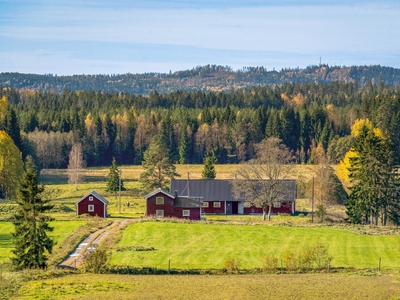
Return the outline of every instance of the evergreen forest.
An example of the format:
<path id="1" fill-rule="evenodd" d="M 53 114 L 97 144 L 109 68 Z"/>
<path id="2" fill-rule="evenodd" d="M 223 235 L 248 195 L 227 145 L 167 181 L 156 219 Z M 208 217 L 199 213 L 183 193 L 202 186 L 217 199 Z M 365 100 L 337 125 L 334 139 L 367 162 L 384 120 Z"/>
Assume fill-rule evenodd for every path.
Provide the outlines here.
<path id="1" fill-rule="evenodd" d="M 227 92 L 197 92 L 178 91 L 164 94 L 153 91 L 148 95 L 140 95 L 118 92 L 73 91 L 65 89 L 61 92 L 0 87 L 5 118 L 0 122 L 0 130 L 5 130 L 25 156 L 31 155 L 39 168 L 67 168 L 70 149 L 74 144 L 81 143 L 87 167 L 110 165 L 114 157 L 119 164 L 142 164 L 143 155 L 155 135 L 162 134 L 165 138 L 174 163 L 203 163 L 205 156 L 214 155 L 216 163 L 238 163 L 246 161 L 254 156 L 256 144 L 268 137 L 279 137 L 295 155 L 298 163 L 316 163 L 316 155 L 322 150 L 331 163 L 338 163 L 350 148 L 354 138 L 350 134 L 350 128 L 357 119 L 368 118 L 376 127 L 389 136 L 394 145 L 398 161 L 400 150 L 400 92 L 397 86 L 386 84 L 382 79 L 375 83 L 369 79 L 362 85 L 358 82 L 305 83 L 257 86 L 246 89 L 238 89 Z"/>

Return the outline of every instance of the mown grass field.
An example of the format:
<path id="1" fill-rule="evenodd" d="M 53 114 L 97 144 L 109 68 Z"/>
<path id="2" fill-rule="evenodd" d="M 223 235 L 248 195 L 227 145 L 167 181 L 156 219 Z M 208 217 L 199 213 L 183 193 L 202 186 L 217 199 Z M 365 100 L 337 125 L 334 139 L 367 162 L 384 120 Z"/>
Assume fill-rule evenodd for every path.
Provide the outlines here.
<path id="1" fill-rule="evenodd" d="M 9 259 L 12 255 L 11 249 L 14 249 L 14 244 L 12 234 L 14 230 L 14 225 L 10 222 L 0 222 L 0 264 L 5 263 L 10 261 Z M 55 221 L 50 223 L 51 226 L 54 227 L 54 231 L 49 234 L 54 240 L 57 243 L 54 247 L 54 251 L 57 251 L 57 248 L 60 246 L 61 242 L 76 231 L 78 227 L 85 223 L 85 221 L 74 220 L 76 221 Z"/>
<path id="2" fill-rule="evenodd" d="M 332 268 L 378 268 L 378 262 L 381 257 L 381 269 L 400 269 L 400 235 L 373 235 L 359 234 L 346 229 L 331 227 L 310 227 L 272 226 L 249 224 L 236 224 L 182 223 L 160 222 L 139 222 L 131 225 L 124 230 L 121 239 L 112 255 L 110 263 L 116 265 L 126 265 L 142 267 L 151 267 L 167 269 L 169 259 L 171 263 L 171 268 L 182 269 L 190 269 L 223 268 L 228 257 L 240 258 L 241 268 L 261 268 L 264 254 L 270 255 L 283 260 L 286 250 L 300 251 L 319 240 L 328 247 L 330 253 L 334 258 L 331 264 Z M 154 247 L 155 251 L 131 251 L 127 247 L 136 247 L 141 246 L 147 248 Z"/>
<path id="3" fill-rule="evenodd" d="M 399 275 L 363 276 L 354 274 L 350 275 L 334 274 L 262 275 L 188 276 L 143 276 L 121 275 L 104 275 L 85 274 L 81 275 L 71 275 L 60 278 L 32 281 L 24 285 L 19 292 L 20 298 L 27 299 L 400 299 L 400 284 Z"/>

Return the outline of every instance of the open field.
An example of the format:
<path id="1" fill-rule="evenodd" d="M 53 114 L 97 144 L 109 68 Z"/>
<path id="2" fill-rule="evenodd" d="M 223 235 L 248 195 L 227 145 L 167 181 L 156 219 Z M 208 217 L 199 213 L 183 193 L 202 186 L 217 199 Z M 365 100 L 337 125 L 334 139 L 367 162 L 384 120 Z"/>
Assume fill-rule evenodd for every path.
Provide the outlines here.
<path id="1" fill-rule="evenodd" d="M 398 275 L 363 276 L 359 275 L 327 274 L 267 275 L 187 276 L 156 276 L 104 275 L 85 274 L 81 275 L 71 275 L 59 278 L 27 282 L 19 291 L 19 296 L 24 299 L 400 299 L 400 283 Z"/>
<path id="2" fill-rule="evenodd" d="M 141 267 L 151 267 L 167 269 L 169 259 L 171 263 L 171 268 L 182 269 L 190 269 L 223 268 L 228 257 L 240 258 L 241 268 L 262 268 L 262 257 L 266 254 L 282 260 L 287 250 L 300 251 L 319 240 L 328 247 L 329 252 L 334 258 L 331 264 L 332 268 L 377 268 L 380 257 L 382 260 L 381 269 L 400 269 L 400 235 L 373 235 L 359 234 L 346 229 L 331 227 L 309 227 L 271 226 L 251 224 L 244 224 L 188 223 L 155 222 L 140 222 L 130 225 L 122 234 L 121 239 L 112 255 L 110 263 L 116 265 L 125 265 Z M 155 251 L 135 251 L 128 248 L 139 246 L 149 248 L 153 247 Z"/>
<path id="3" fill-rule="evenodd" d="M 140 166 L 121 166 L 122 172 L 122 178 L 126 190 L 121 192 L 121 214 L 118 213 L 118 194 L 107 192 L 106 187 L 107 178 L 109 171 L 109 167 L 86 168 L 84 172 L 86 181 L 80 184 L 77 192 L 74 185 L 68 183 L 67 169 L 45 169 L 41 171 L 40 177 L 40 181 L 45 184 L 50 198 L 54 200 L 55 208 L 52 213 L 54 218 L 61 219 L 69 219 L 75 215 L 75 202 L 92 190 L 95 190 L 105 197 L 109 200 L 108 211 L 112 217 L 139 218 L 144 216 L 145 208 L 145 201 L 143 196 L 151 191 L 144 191 L 139 181 L 140 174 L 144 169 Z M 312 177 L 317 175 L 317 166 L 307 165 L 295 165 L 292 171 L 292 177 L 297 179 L 301 186 L 298 191 L 299 194 L 305 194 L 306 198 L 297 202 L 297 207 L 300 212 L 310 212 L 310 202 L 309 197 Z M 181 165 L 177 164 L 177 173 L 181 174 L 181 179 L 186 179 L 189 172 L 192 179 L 200 179 L 203 165 Z M 239 166 L 240 165 L 229 164 L 231 165 L 216 165 L 217 179 L 231 179 Z M 328 214 L 335 214 L 331 218 L 335 220 L 345 217 L 343 205 L 328 207 Z M 3 211 L 0 206 L 0 219 L 5 219 L 10 216 L 10 208 L 4 206 Z M 232 216 L 225 216 L 226 219 L 231 220 Z M 130 202 L 130 207 L 125 206 L 126 202 Z M 12 206 L 11 202 L 8 202 L 8 206 Z M 304 219 L 299 221 L 304 224 Z"/>
<path id="4" fill-rule="evenodd" d="M 9 262 L 9 258 L 13 255 L 11 251 L 14 247 L 14 244 L 12 234 L 14 230 L 14 225 L 10 222 L 0 222 L 0 263 Z M 54 239 L 54 241 L 59 244 L 54 245 L 54 252 L 56 252 L 62 241 L 72 234 L 80 226 L 86 222 L 76 220 L 74 221 L 55 221 L 50 223 L 51 226 L 54 227 L 54 231 L 48 234 Z"/>

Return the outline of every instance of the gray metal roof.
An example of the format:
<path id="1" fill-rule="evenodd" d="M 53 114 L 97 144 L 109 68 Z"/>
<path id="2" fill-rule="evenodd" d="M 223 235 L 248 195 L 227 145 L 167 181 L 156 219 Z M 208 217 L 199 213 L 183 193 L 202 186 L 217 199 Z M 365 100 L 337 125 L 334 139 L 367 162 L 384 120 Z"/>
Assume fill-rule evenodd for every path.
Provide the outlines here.
<path id="1" fill-rule="evenodd" d="M 175 179 L 171 181 L 170 191 L 177 191 L 179 196 L 184 196 L 205 201 L 240 201 L 246 199 L 236 199 L 233 194 L 232 187 L 232 180 L 204 180 L 200 179 L 182 180 L 177 180 Z M 282 188 L 284 201 L 294 201 L 296 196 L 296 180 L 281 180 L 277 183 Z M 191 193 L 188 196 L 188 190 Z"/>
<path id="2" fill-rule="evenodd" d="M 176 207 L 183 208 L 198 208 L 202 206 L 202 201 L 189 198 L 185 197 L 176 197 L 175 200 L 174 206 Z"/>

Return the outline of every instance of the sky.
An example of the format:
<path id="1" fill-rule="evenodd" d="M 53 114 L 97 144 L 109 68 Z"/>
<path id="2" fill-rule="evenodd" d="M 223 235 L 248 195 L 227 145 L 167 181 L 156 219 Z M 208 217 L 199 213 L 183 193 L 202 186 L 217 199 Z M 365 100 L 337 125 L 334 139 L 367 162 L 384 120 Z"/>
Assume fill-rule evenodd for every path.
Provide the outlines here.
<path id="1" fill-rule="evenodd" d="M 252 0 L 248 1 L 228 0 L 194 0 L 190 1 L 178 0 L 111 0 L 0 0 L 0 72 L 11 72 L 66 75 L 81 74 L 114 74 L 156 72 L 168 73 L 210 64 L 229 66 L 235 71 L 250 66 L 262 66 L 269 70 L 287 68 L 303 68 L 321 63 L 333 66 L 378 65 L 400 68 L 400 0 L 298 0 Z"/>

